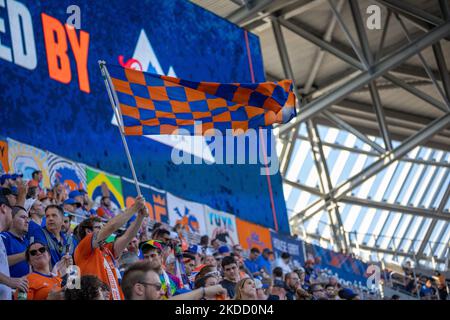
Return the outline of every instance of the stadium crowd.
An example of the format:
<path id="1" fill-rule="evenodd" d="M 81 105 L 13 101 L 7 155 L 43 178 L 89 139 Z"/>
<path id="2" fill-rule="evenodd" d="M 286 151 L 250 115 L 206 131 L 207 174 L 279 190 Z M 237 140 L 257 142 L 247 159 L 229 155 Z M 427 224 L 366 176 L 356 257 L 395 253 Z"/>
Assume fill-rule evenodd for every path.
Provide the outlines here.
<path id="1" fill-rule="evenodd" d="M 314 260 L 308 259 L 304 266 L 293 265 L 289 253 L 284 253 L 276 260 L 271 250 L 254 248 L 247 254 L 240 244 L 226 245 L 226 234 L 218 233 L 212 240 L 206 235 L 202 236 L 199 243 L 190 243 L 181 224 L 173 227 L 149 220 L 144 198 L 138 195 L 133 205 L 122 211 L 114 211 L 108 196 L 103 196 L 99 204 L 94 203 L 83 189 L 70 191 L 64 186 L 58 183 L 48 190 L 41 189 L 42 172 L 35 170 L 30 181 L 24 181 L 23 176 L 18 174 L 3 174 L 0 179 L 0 300 L 16 299 L 21 300 L 157 300 L 161 299 L 182 300 L 350 300 L 378 298 L 373 294 L 365 294 L 357 288 L 344 285 L 341 280 L 317 266 Z"/>

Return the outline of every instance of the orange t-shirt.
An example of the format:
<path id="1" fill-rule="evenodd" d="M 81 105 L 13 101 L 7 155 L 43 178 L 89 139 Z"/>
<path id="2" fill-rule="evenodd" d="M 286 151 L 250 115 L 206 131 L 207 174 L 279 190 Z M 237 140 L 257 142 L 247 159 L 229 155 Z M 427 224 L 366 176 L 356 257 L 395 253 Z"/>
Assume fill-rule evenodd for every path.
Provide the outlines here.
<path id="1" fill-rule="evenodd" d="M 80 269 L 81 275 L 94 275 L 110 287 L 111 293 L 111 299 L 116 300 L 123 300 L 124 297 L 119 285 L 118 277 L 116 272 L 115 261 L 116 257 L 114 257 L 113 243 L 106 244 L 100 248 L 93 248 L 92 243 L 93 233 L 84 236 L 86 237 L 80 241 L 74 253 L 74 262 Z"/>
<path id="2" fill-rule="evenodd" d="M 49 294 L 53 289 L 57 290 L 61 290 L 62 288 L 61 286 L 62 280 L 60 277 L 51 275 L 46 275 L 36 272 L 32 272 L 27 277 L 29 284 L 29 288 L 27 294 L 27 300 L 46 300 Z M 17 290 L 14 298 L 17 299 Z"/>

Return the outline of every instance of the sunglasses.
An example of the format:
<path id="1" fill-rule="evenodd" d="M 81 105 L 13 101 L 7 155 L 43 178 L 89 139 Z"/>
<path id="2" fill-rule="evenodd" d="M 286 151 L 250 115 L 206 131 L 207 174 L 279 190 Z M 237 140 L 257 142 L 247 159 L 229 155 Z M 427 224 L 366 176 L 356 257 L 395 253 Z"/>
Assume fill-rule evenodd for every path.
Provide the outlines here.
<path id="1" fill-rule="evenodd" d="M 30 250 L 29 253 L 32 256 L 36 256 L 38 252 L 42 254 L 46 252 L 48 250 L 45 247 L 41 247 L 37 249 Z"/>

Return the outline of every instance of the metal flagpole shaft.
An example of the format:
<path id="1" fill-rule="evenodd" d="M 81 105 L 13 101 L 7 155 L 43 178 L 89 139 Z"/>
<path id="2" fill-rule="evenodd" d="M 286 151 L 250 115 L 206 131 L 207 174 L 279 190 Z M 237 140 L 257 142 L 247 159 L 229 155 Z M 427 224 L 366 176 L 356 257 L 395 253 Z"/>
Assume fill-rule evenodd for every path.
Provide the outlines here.
<path id="1" fill-rule="evenodd" d="M 98 61 L 104 80 L 105 84 L 114 114 L 118 124 L 119 130 L 125 150 L 127 157 L 132 173 L 135 184 L 136 190 L 138 195 L 141 196 L 141 192 L 137 178 L 135 170 L 131 156 L 126 140 L 123 130 L 123 121 L 120 113 L 118 107 L 118 102 L 114 95 L 112 91 L 113 87 L 109 74 L 107 70 L 105 61 Z"/>

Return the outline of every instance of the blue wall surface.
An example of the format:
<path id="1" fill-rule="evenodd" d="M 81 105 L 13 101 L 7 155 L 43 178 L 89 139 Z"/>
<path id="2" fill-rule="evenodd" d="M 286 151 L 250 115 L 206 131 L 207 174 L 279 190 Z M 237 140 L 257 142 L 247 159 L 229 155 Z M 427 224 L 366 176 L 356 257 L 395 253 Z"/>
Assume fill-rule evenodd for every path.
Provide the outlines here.
<path id="1" fill-rule="evenodd" d="M 236 82 L 252 82 L 244 31 L 231 23 L 187 1 L 176 0 L 134 1 L 113 0 L 109 1 L 21 1 L 5 0 L 6 7 L 0 7 L 0 17 L 5 25 L 5 32 L 0 33 L 0 111 L 0 134 L 108 172 L 127 177 L 131 175 L 117 127 L 111 124 L 112 111 L 97 62 L 100 58 L 110 64 L 119 64 L 118 57 L 123 54 L 125 62 L 133 56 L 140 34 L 144 29 L 163 72 L 167 74 L 171 66 L 178 77 L 195 81 Z M 214 208 L 232 213 L 243 219 L 274 228 L 274 220 L 270 204 L 267 177 L 260 174 L 261 165 L 174 165 L 170 157 L 172 148 L 156 141 L 141 137 L 128 137 L 128 142 L 140 181 L 168 191 L 186 199 L 207 204 Z M 89 47 L 87 65 L 90 93 L 80 90 L 77 68 L 72 47 L 66 31 L 65 35 L 71 67 L 71 78 L 68 84 L 50 78 L 48 63 L 49 55 L 45 45 L 42 14 L 50 15 L 64 25 L 70 14 L 66 13 L 67 7 L 74 4 L 81 8 L 81 30 L 89 34 Z M 288 233 L 289 229 L 280 174 L 270 176 L 279 230 Z M 247 34 L 256 83 L 264 81 L 263 62 L 258 38 L 252 34 Z M 20 61 L 20 49 L 13 45 L 14 39 L 25 47 L 25 63 Z M 14 17 L 17 12 L 21 13 L 22 28 L 17 28 Z M 53 34 L 55 42 L 64 41 L 58 34 Z M 30 34 L 34 35 L 34 46 L 30 44 Z M 32 60 L 33 53 L 37 57 L 35 66 Z M 8 59 L 8 47 L 12 58 Z M 146 71 L 155 71 L 150 66 Z M 77 31 L 79 41 L 81 31 Z"/>

